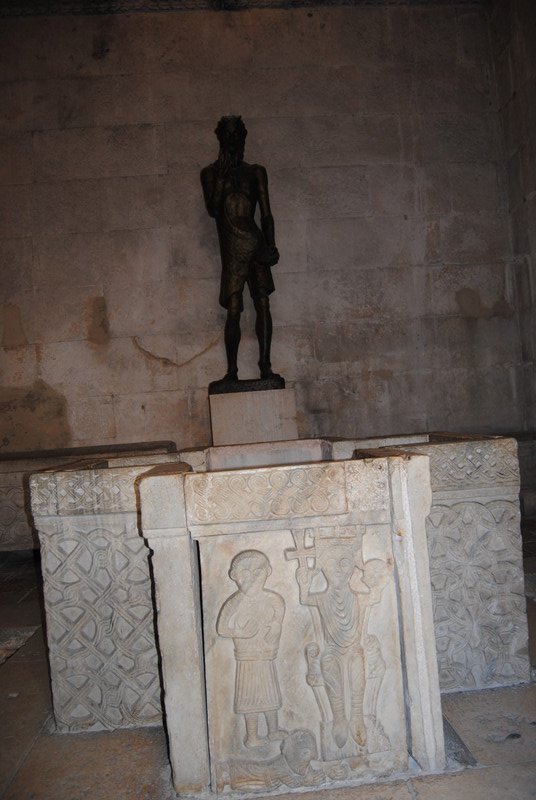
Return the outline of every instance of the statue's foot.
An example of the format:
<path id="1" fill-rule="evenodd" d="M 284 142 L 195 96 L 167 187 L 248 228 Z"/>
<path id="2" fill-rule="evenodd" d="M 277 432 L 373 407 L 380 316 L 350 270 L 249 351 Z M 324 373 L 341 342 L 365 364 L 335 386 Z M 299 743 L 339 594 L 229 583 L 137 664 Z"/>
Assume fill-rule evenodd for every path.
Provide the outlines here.
<path id="1" fill-rule="evenodd" d="M 268 733 L 268 739 L 271 741 L 284 740 L 288 735 L 288 731 L 279 728 L 275 730 Z"/>
<path id="2" fill-rule="evenodd" d="M 260 375 L 261 379 L 265 380 L 266 379 L 281 379 L 281 376 L 278 374 L 273 372 L 270 367 L 266 368 L 261 367 L 260 371 Z"/>
<path id="3" fill-rule="evenodd" d="M 362 717 L 352 720 L 351 727 L 351 733 L 352 737 L 356 743 L 360 746 L 364 746 L 366 739 L 366 731 L 364 721 Z"/>
<path id="4" fill-rule="evenodd" d="M 236 370 L 229 370 L 221 380 L 224 382 L 237 381 L 238 379 L 238 371 Z"/>
<path id="5" fill-rule="evenodd" d="M 342 749 L 346 743 L 348 738 L 348 724 L 345 718 L 340 720 L 334 721 L 332 731 L 333 737 L 338 747 Z"/>
<path id="6" fill-rule="evenodd" d="M 249 748 L 259 747 L 263 745 L 266 741 L 266 737 L 262 738 L 258 736 L 246 736 L 243 741 L 245 746 Z"/>

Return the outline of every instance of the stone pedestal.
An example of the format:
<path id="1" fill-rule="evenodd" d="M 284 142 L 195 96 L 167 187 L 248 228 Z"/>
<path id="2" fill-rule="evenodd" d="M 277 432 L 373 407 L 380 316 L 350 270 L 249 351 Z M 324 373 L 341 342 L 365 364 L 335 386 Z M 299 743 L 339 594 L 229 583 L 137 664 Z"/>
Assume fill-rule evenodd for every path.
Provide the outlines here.
<path id="1" fill-rule="evenodd" d="M 214 446 L 284 441 L 298 439 L 295 397 L 294 389 L 281 389 L 277 390 L 215 394 L 209 396 L 212 436 Z"/>
<path id="2" fill-rule="evenodd" d="M 140 479 L 143 534 L 152 550 L 168 732 L 175 790 L 180 794 L 273 792 L 285 788 L 330 788 L 341 782 L 366 782 L 407 771 L 410 754 L 425 771 L 442 770 L 445 761 L 425 529 L 431 499 L 428 458 L 420 456 L 191 474 L 154 474 Z"/>
<path id="3" fill-rule="evenodd" d="M 505 438 L 418 434 L 411 436 L 355 440 L 312 439 L 196 449 L 175 454 L 127 455 L 109 462 L 108 467 L 86 465 L 41 472 L 32 477 L 32 510 L 43 548 L 43 578 L 55 716 L 60 730 L 68 731 L 148 725 L 160 720 L 160 692 L 152 617 L 151 584 L 146 551 L 137 529 L 138 504 L 134 482 L 156 462 L 187 462 L 195 473 L 234 469 L 237 485 L 258 471 L 245 468 L 301 463 L 297 476 L 316 462 L 319 470 L 351 457 L 356 448 L 366 449 L 365 458 L 371 457 L 368 448 L 395 444 L 397 450 L 429 456 L 433 507 L 426 522 L 432 589 L 433 610 L 441 687 L 444 691 L 504 686 L 530 680 L 518 505 L 519 479 L 515 441 Z"/>

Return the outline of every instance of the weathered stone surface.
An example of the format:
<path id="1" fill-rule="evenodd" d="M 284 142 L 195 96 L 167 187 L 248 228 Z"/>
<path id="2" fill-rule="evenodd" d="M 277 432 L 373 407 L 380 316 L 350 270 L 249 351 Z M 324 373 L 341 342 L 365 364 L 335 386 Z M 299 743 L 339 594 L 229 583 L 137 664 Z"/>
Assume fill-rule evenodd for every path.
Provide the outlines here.
<path id="1" fill-rule="evenodd" d="M 302 440 L 281 442 L 274 442 L 251 445 L 247 447 L 234 445 L 206 448 L 206 467 L 207 471 L 253 467 L 290 463 L 303 463 L 332 460 L 332 444 L 327 440 Z M 200 470 L 194 468 L 194 472 Z"/>
<path id="2" fill-rule="evenodd" d="M 205 389 L 221 346 L 224 313 L 218 306 L 219 260 L 216 236 L 203 207 L 197 169 L 213 157 L 213 127 L 223 109 L 246 114 L 250 160 L 268 164 L 277 243 L 281 254 L 273 312 L 282 375 L 304 387 L 298 390 L 299 435 L 360 435 L 435 428 L 502 430 L 525 424 L 520 403 L 534 404 L 530 380 L 520 373 L 519 333 L 504 331 L 504 316 L 486 315 L 488 337 L 500 343 L 500 358 L 483 352 L 467 312 L 473 295 L 454 296 L 466 287 L 480 296 L 484 315 L 502 298 L 515 309 L 508 277 L 502 289 L 484 265 L 499 273 L 510 256 L 505 194 L 509 193 L 515 255 L 529 256 L 535 224 L 530 142 L 520 132 L 532 130 L 530 46 L 517 48 L 514 63 L 510 39 L 501 33 L 500 116 L 504 118 L 510 181 L 503 186 L 497 113 L 488 98 L 494 97 L 487 17 L 474 9 L 355 5 L 325 7 L 78 17 L 71 29 L 66 17 L 9 19 L 1 30 L 0 124 L 4 144 L 0 175 L 0 235 L 6 268 L 1 301 L 19 306 L 26 340 L 36 343 L 32 358 L 26 357 L 27 387 L 40 378 L 66 400 L 73 444 L 93 442 L 113 429 L 90 414 L 84 423 L 76 409 L 90 390 L 104 408 L 112 395 L 159 393 L 155 403 L 169 421 L 180 403 L 175 437 L 185 448 L 210 442 Z M 93 287 L 108 315 L 109 340 L 98 342 L 69 290 Z M 20 379 L 9 347 L 26 348 L 24 337 L 3 338 L 2 382 L 14 387 Z M 444 320 L 459 323 L 458 364 L 444 351 Z M 154 414 L 141 417 L 132 406 L 127 418 L 153 438 L 162 427 Z M 17 414 L 8 436 L 11 449 L 19 449 L 26 420 Z M 533 319 L 523 310 L 523 352 L 532 352 Z M 150 370 L 134 339 L 152 353 L 177 362 L 178 368 L 154 360 Z M 436 284 L 436 273 L 468 265 L 467 277 L 447 275 L 448 285 Z M 116 426 L 113 440 L 138 437 L 124 422 Z M 171 337 L 163 348 L 152 348 L 143 339 L 148 335 Z M 257 361 L 254 344 L 244 337 L 248 368 Z M 55 316 L 44 321 L 43 310 L 54 304 Z M 386 364 L 377 363 L 383 339 Z M 486 374 L 475 375 L 475 364 L 485 364 Z M 445 298 L 429 296 L 432 283 Z M 385 330 L 374 339 L 374 321 Z M 409 411 L 406 392 L 416 390 Z M 528 38 L 530 25 L 518 25 Z M 460 392 L 444 391 L 455 382 Z"/>
<path id="3" fill-rule="evenodd" d="M 425 769 L 443 769 L 444 755 L 424 528 L 430 497 L 426 458 L 398 458 L 199 474 L 184 477 L 156 475 L 141 478 L 142 529 L 155 553 L 154 572 L 158 596 L 181 598 L 161 604 L 158 610 L 159 638 L 163 654 L 166 713 L 169 727 L 175 790 L 203 790 L 272 791 L 280 787 L 329 786 L 340 780 L 370 780 L 374 775 L 406 770 L 408 749 Z M 179 647 L 196 647 L 197 628 L 178 636 L 176 616 L 202 600 L 208 724 L 203 740 L 208 744 L 210 766 L 204 762 L 204 746 L 199 746 L 193 761 L 181 760 L 180 733 L 185 711 L 179 698 L 188 696 L 189 717 L 199 731 L 205 719 L 204 695 L 192 706 L 202 668 L 201 651 L 188 671 Z M 176 578 L 187 564 L 175 548 L 188 540 L 188 534 L 200 543 L 201 587 Z M 409 575 L 397 587 L 393 561 Z M 402 685 L 402 672 L 409 681 L 410 702 L 406 707 Z M 201 784 L 190 775 L 192 764 L 202 778 Z M 412 733 L 412 745 L 406 737 L 405 716 Z M 389 491 L 395 498 L 395 517 L 391 513 Z M 347 673 L 345 662 L 349 656 L 355 668 Z M 399 642 L 399 612 L 405 637 Z"/>
<path id="4" fill-rule="evenodd" d="M 164 159 L 162 130 L 156 126 L 143 125 L 139 126 L 126 126 L 76 129 L 35 134 L 33 140 L 36 180 L 46 181 L 53 179 L 63 180 L 76 178 L 83 179 L 101 177 L 143 175 L 159 173 L 164 171 Z"/>
<path id="5" fill-rule="evenodd" d="M 407 452 L 420 452 L 429 455 L 432 491 L 432 508 L 426 523 L 437 650 L 441 688 L 446 691 L 503 686 L 529 681 L 530 670 L 521 545 L 519 501 L 519 471 L 516 440 L 498 438 L 449 441 L 447 435 L 445 443 L 421 443 L 400 447 Z"/>
<path id="6" fill-rule="evenodd" d="M 211 394 L 209 398 L 211 418 L 212 437 L 214 446 L 263 442 L 269 442 L 298 439 L 296 415 L 295 393 L 293 389 L 270 389 L 265 391 L 237 392 L 225 394 Z"/>
<path id="7" fill-rule="evenodd" d="M 28 238 L 8 238 L 0 240 L 0 258 L 2 259 L 3 279 L 0 291 L 0 297 L 3 302 L 8 302 L 25 290 L 30 289 L 32 270 L 32 239 Z M 3 348 L 10 347 L 6 343 L 5 326 L 2 332 Z"/>
<path id="8" fill-rule="evenodd" d="M 442 161 L 451 162 L 464 161 L 482 163 L 493 161 L 495 154 L 492 133 L 494 126 L 494 118 L 489 114 L 466 113 L 462 114 L 429 114 L 424 117 L 417 144 L 418 152 L 422 161 Z"/>
<path id="9" fill-rule="evenodd" d="M 129 466 L 39 473 L 33 475 L 30 482 L 33 519 L 40 537 L 48 649 L 55 719 L 58 729 L 64 731 L 111 729 L 158 724 L 161 720 L 159 672 L 153 625 L 153 612 L 147 551 L 137 529 L 136 479 L 157 458 L 160 463 L 177 461 L 179 456 L 160 454 L 156 456 L 137 456 Z"/>
<path id="10" fill-rule="evenodd" d="M 0 185 L 4 185 L 26 183 L 31 183 L 33 179 L 32 146 L 32 138 L 30 134 L 23 135 L 19 134 L 16 135 L 2 135 L 0 139 Z"/>
<path id="11" fill-rule="evenodd" d="M 491 18 L 493 61 L 498 78 L 499 110 L 505 155 L 506 189 L 511 226 L 513 254 L 516 261 L 514 282 L 518 280 L 516 273 L 522 270 L 530 274 L 530 284 L 534 285 L 536 258 L 536 238 L 534 234 L 535 208 L 534 192 L 536 188 L 535 171 L 536 117 L 530 99 L 534 90 L 536 70 L 533 54 L 534 44 L 534 27 L 532 9 L 524 0 L 517 0 L 511 3 L 497 3 Z M 518 289 L 516 293 L 523 361 L 519 376 L 526 411 L 524 421 L 527 428 L 533 430 L 536 421 L 533 373 L 536 348 L 534 337 L 535 323 L 535 294 L 524 285 L 522 292 Z"/>

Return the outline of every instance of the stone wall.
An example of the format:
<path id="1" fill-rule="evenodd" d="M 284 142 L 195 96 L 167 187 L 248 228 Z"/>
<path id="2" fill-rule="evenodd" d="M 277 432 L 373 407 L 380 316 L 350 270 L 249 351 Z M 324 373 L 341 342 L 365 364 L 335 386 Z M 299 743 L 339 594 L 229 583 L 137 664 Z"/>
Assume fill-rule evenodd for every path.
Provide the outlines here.
<path id="1" fill-rule="evenodd" d="M 524 365 L 525 417 L 526 427 L 533 430 L 536 424 L 536 391 L 535 387 L 536 329 L 535 303 L 536 299 L 536 114 L 534 104 L 536 85 L 536 10 L 531 0 L 501 0 L 495 3 L 492 16 L 493 48 L 497 80 L 499 111 L 504 137 L 504 154 L 508 183 L 509 212 L 515 268 L 514 275 L 516 302 L 519 312 L 520 335 Z"/>
<path id="2" fill-rule="evenodd" d="M 209 443 L 207 383 L 223 374 L 222 310 L 218 305 L 219 256 L 214 225 L 203 208 L 198 172 L 217 155 L 214 124 L 222 113 L 241 112 L 249 129 L 246 158 L 267 164 L 281 261 L 275 272 L 273 366 L 297 386 L 301 436 L 360 436 L 437 429 L 494 431 L 523 426 L 522 396 L 518 386 L 520 351 L 511 285 L 511 257 L 486 11 L 435 4 L 401 6 L 51 17 L 3 20 L 0 41 L 1 103 L 0 240 L 2 280 L 1 447 L 8 450 L 161 438 L 175 439 L 182 447 Z M 241 356 L 242 377 L 255 376 L 256 348 L 248 299 Z"/>

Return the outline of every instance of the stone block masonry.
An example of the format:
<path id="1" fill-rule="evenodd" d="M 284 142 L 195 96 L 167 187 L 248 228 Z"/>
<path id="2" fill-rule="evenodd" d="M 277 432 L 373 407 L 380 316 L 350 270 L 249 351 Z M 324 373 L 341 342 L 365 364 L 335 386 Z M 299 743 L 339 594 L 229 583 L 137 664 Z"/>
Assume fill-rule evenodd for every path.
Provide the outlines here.
<path id="1" fill-rule="evenodd" d="M 247 157 L 267 166 L 281 260 L 275 271 L 273 367 L 296 387 L 299 435 L 360 437 L 411 430 L 522 429 L 519 334 L 515 318 L 502 163 L 485 11 L 451 4 L 387 5 L 313 8 L 3 19 L 0 34 L 0 255 L 6 272 L 1 289 L 0 367 L 2 375 L 0 447 L 15 450 L 163 438 L 176 440 L 181 447 L 206 446 L 211 440 L 205 387 L 224 370 L 223 312 L 218 305 L 219 256 L 215 230 L 203 207 L 197 171 L 218 153 L 213 128 L 222 113 L 242 113 L 249 128 Z M 255 376 L 257 354 L 249 318 L 242 346 L 245 378 Z"/>

